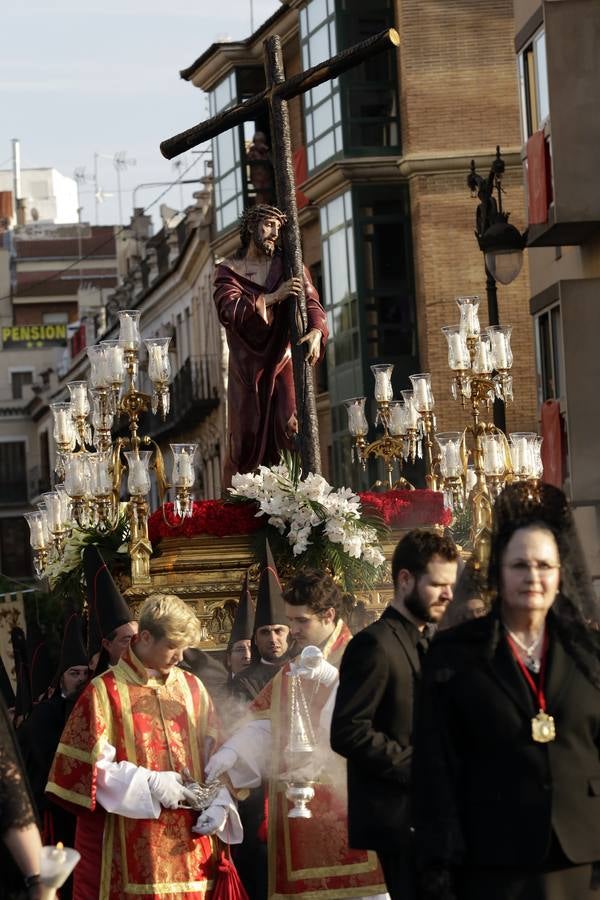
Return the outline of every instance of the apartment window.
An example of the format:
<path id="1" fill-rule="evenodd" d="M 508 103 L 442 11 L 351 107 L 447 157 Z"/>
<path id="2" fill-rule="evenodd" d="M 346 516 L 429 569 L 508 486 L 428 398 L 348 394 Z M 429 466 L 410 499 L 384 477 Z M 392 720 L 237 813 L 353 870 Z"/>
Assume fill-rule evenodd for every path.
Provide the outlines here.
<path id="1" fill-rule="evenodd" d="M 562 347 L 560 305 L 557 304 L 545 310 L 535 317 L 535 328 L 538 382 L 538 399 L 540 404 L 550 399 L 560 399 L 562 388 L 562 378 L 561 374 L 562 360 Z"/>
<path id="2" fill-rule="evenodd" d="M 256 132 L 262 132 L 268 148 L 270 141 L 270 129 L 267 111 L 262 111 L 254 122 L 247 122 L 224 132 L 212 140 L 215 216 L 217 232 L 223 231 L 237 221 L 254 193 L 251 182 L 251 174 L 245 151 L 250 145 Z M 211 117 L 261 91 L 265 85 L 263 68 L 243 67 L 230 72 L 209 94 L 209 108 Z"/>
<path id="3" fill-rule="evenodd" d="M 26 445 L 23 439 L 22 441 L 12 441 L 0 442 L 0 496 L 4 503 L 15 503 L 27 501 Z"/>
<path id="4" fill-rule="evenodd" d="M 395 52 L 385 52 L 374 56 L 340 76 L 345 152 L 353 155 L 363 153 L 398 153 L 400 148 L 396 60 Z M 361 0 L 338 0 L 338 31 L 340 38 L 341 49 L 352 46 L 395 25 L 393 0 L 369 0 L 369 4 Z"/>
<path id="5" fill-rule="evenodd" d="M 327 160 L 343 151 L 342 121 L 339 77 L 322 84 L 306 93 L 303 99 L 306 136 L 308 171 L 313 170 Z M 300 12 L 300 24 L 302 59 L 304 69 L 314 66 L 336 54 L 337 46 L 335 15 L 335 0 L 311 0 Z"/>
<path id="6" fill-rule="evenodd" d="M 527 141 L 531 135 L 542 129 L 549 116 L 549 97 L 547 71 L 545 31 L 541 28 L 532 39 L 518 55 L 518 71 L 520 90 L 523 140 Z"/>
<path id="7" fill-rule="evenodd" d="M 10 374 L 11 378 L 12 399 L 22 399 L 24 386 L 32 384 L 34 374 L 32 369 L 25 369 L 21 370 L 12 370 Z"/>
<path id="8" fill-rule="evenodd" d="M 50 312 L 42 314 L 42 324 L 68 324 L 69 320 L 68 313 L 66 312 Z"/>
<path id="9" fill-rule="evenodd" d="M 329 353 L 329 370 L 348 364 L 356 363 L 360 358 L 360 348 L 358 302 L 354 253 L 354 235 L 351 190 L 324 205 L 320 212 L 321 219 L 323 300 L 327 311 L 330 330 Z"/>

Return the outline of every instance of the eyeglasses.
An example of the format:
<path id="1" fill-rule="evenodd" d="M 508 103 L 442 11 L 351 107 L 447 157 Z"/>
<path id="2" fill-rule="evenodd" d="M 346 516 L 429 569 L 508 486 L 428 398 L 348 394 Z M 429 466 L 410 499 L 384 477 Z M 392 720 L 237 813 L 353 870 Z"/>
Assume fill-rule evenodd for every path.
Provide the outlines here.
<path id="1" fill-rule="evenodd" d="M 544 561 L 536 562 L 516 561 L 513 563 L 505 564 L 503 567 L 516 574 L 524 575 L 529 573 L 530 569 L 536 572 L 541 577 L 547 577 L 553 572 L 561 568 L 559 563 L 554 564 Z"/>

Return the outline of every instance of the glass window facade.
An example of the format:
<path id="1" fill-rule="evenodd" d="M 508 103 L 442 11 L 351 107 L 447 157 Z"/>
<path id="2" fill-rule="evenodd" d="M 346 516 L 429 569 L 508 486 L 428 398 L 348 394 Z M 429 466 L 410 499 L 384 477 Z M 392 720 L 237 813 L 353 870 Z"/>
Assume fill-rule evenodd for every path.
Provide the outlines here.
<path id="1" fill-rule="evenodd" d="M 341 120 L 340 87 L 339 79 L 335 78 L 309 91 L 304 96 L 304 109 L 308 170 L 313 170 L 329 159 L 343 152 L 343 138 Z M 311 0 L 300 12 L 301 47 L 303 68 L 307 69 L 335 55 L 338 50 L 337 45 L 335 11 L 335 0 Z"/>
<path id="2" fill-rule="evenodd" d="M 408 193 L 406 186 L 394 184 L 385 186 L 356 186 L 323 206 L 320 212 L 321 220 L 323 302 L 327 312 L 330 331 L 327 358 L 333 441 L 332 467 L 336 483 L 355 484 L 361 479 L 350 458 L 351 441 L 347 429 L 347 416 L 343 400 L 356 396 L 373 396 L 373 382 L 370 365 L 382 362 L 394 363 L 394 380 L 395 395 L 408 386 L 408 374 L 418 370 L 416 323 Z M 373 471 L 363 483 L 368 484 L 376 479 Z"/>
<path id="3" fill-rule="evenodd" d="M 270 130 L 267 111 L 262 111 L 254 122 L 246 122 L 219 135 L 212 140 L 215 221 L 217 233 L 223 231 L 238 220 L 244 208 L 254 202 L 274 202 L 269 192 L 271 176 L 264 170 L 266 162 L 256 159 L 256 146 L 251 160 L 246 153 L 252 147 L 254 138 L 257 133 L 264 136 L 264 154 L 267 159 L 270 146 Z M 265 85 L 263 69 L 254 67 L 236 69 L 227 75 L 209 94 L 209 109 L 211 117 L 261 91 Z M 273 172 L 268 161 L 265 167 Z"/>
<path id="4" fill-rule="evenodd" d="M 397 86 L 395 56 L 392 52 L 379 54 L 332 81 L 323 84 L 303 96 L 308 168 L 309 173 L 336 156 L 399 152 L 399 132 Z M 300 28 L 303 68 L 309 68 L 395 23 L 392 0 L 319 0 L 310 0 L 300 13 Z"/>
<path id="5" fill-rule="evenodd" d="M 554 399 L 560 399 L 562 386 L 561 370 L 562 362 L 562 351 L 560 305 L 556 304 L 538 315 L 535 320 L 536 347 L 538 379 L 538 401 L 540 405 L 547 400 Z"/>

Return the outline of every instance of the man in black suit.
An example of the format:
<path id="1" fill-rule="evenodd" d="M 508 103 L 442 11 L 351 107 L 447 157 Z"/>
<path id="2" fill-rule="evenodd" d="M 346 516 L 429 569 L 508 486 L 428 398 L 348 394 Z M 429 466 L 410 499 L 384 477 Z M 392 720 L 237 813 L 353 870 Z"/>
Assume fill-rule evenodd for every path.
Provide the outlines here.
<path id="1" fill-rule="evenodd" d="M 411 849 L 410 776 L 412 753 L 415 689 L 420 676 L 422 654 L 426 646 L 428 626 L 438 623 L 452 598 L 452 590 L 456 578 L 458 553 L 452 540 L 429 530 L 414 530 L 406 534 L 396 547 L 392 561 L 394 598 L 379 620 L 358 633 L 349 644 L 342 659 L 339 684 L 331 730 L 331 747 L 347 759 L 349 842 L 352 848 L 376 850 L 392 900 L 412 900 L 416 895 L 416 881 Z"/>

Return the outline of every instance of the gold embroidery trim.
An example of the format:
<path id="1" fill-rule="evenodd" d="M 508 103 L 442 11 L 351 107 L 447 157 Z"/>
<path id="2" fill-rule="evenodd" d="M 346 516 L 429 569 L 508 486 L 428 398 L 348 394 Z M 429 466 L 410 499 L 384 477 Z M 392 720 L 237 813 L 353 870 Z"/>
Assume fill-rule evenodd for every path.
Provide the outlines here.
<path id="1" fill-rule="evenodd" d="M 46 791 L 54 794 L 63 799 L 76 804 L 90 810 L 92 809 L 92 801 L 90 797 L 85 797 L 71 790 L 62 787 L 54 782 L 49 782 L 46 786 Z"/>
<path id="2" fill-rule="evenodd" d="M 117 674 L 115 680 L 121 708 L 120 715 L 125 745 L 126 760 L 137 765 L 137 754 L 134 733 L 132 711 L 128 685 Z"/>
<path id="3" fill-rule="evenodd" d="M 56 755 L 62 755 L 66 757 L 75 759 L 88 764 L 92 765 L 94 758 L 94 754 L 97 744 L 94 748 L 91 753 L 68 745 L 61 742 L 57 745 Z"/>
<path id="4" fill-rule="evenodd" d="M 107 813 L 105 821 L 103 839 L 101 850 L 102 860 L 101 858 L 100 881 L 98 900 L 109 900 L 110 896 L 113 855 L 114 835 L 116 816 Z"/>

